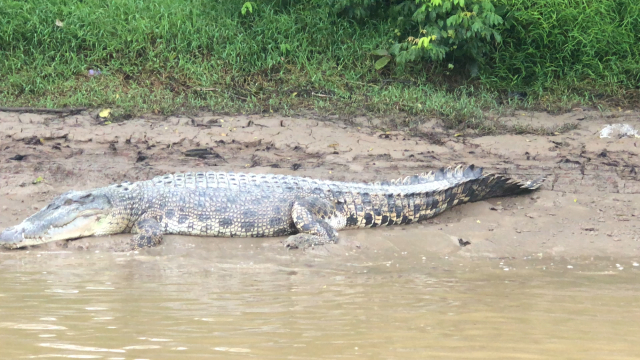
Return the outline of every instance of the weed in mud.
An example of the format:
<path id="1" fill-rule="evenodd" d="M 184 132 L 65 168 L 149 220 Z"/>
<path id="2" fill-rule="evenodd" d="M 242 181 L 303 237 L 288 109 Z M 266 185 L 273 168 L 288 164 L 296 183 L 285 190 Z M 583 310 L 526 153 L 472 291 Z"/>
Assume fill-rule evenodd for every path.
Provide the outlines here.
<path id="1" fill-rule="evenodd" d="M 557 126 L 551 127 L 528 125 L 517 124 L 509 126 L 503 126 L 501 130 L 505 132 L 511 133 L 519 135 L 528 134 L 548 136 L 560 135 L 576 129 L 580 126 L 576 123 L 564 123 Z"/>

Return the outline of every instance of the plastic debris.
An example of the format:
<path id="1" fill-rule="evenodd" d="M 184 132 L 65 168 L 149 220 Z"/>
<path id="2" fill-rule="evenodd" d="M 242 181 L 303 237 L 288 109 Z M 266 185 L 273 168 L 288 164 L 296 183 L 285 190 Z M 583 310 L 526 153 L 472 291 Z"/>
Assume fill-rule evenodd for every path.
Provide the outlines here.
<path id="1" fill-rule="evenodd" d="M 618 138 L 627 137 L 631 137 L 640 138 L 638 131 L 634 129 L 631 125 L 625 124 L 611 124 L 604 127 L 600 132 L 600 138 L 610 138 L 614 135 L 617 135 Z"/>
<path id="2" fill-rule="evenodd" d="M 99 70 L 90 69 L 88 72 L 88 75 L 91 77 L 96 76 L 101 74 L 103 73 Z"/>

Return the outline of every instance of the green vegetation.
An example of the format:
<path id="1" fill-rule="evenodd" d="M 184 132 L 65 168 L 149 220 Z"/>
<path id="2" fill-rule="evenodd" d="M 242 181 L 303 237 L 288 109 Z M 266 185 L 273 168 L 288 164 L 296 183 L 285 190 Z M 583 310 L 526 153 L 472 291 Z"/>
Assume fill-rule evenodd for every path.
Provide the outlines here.
<path id="1" fill-rule="evenodd" d="M 485 63 L 486 68 L 483 77 L 483 82 L 492 88 L 526 91 L 538 98 L 559 98 L 574 94 L 586 100 L 598 101 L 615 95 L 620 100 L 633 100 L 637 105 L 640 86 L 640 1 L 630 0 L 500 0 L 509 10 L 506 19 L 509 26 L 501 31 L 503 38 L 502 44 L 496 47 Z"/>
<path id="2" fill-rule="evenodd" d="M 392 2 L 376 0 L 328 0 L 333 9 L 350 17 L 359 19 L 366 18 L 391 22 L 396 40 L 388 44 L 383 44 L 382 48 L 373 53 L 382 57 L 376 63 L 376 70 L 384 67 L 393 57 L 400 64 L 422 60 L 437 62 L 447 61 L 449 70 L 455 67 L 454 62 L 467 61 L 474 63 L 488 53 L 491 41 L 501 42 L 501 36 L 496 29 L 505 22 L 500 15 L 506 10 L 504 6 L 497 10 L 490 0 L 421 0 Z"/>
<path id="3" fill-rule="evenodd" d="M 139 0 L 29 0 L 0 0 L 0 103 L 5 106 L 90 107 L 110 106 L 126 113 L 157 112 L 167 113 L 207 109 L 222 113 L 274 112 L 293 113 L 310 110 L 328 114 L 408 114 L 400 125 L 413 125 L 422 118 L 439 116 L 452 128 L 468 127 L 486 131 L 494 129 L 484 114 L 520 106 L 563 110 L 579 104 L 616 104 L 637 105 L 640 76 L 640 5 L 636 0 L 419 0 L 415 1 L 349 0 L 266 1 L 158 0 L 152 2 Z M 98 76 L 88 76 L 90 69 L 102 71 Z"/>

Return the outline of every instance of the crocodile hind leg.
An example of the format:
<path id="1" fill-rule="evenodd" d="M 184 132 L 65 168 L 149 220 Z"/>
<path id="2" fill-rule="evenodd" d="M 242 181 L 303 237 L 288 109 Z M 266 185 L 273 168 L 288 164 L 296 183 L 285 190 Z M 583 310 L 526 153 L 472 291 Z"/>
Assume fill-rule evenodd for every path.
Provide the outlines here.
<path id="1" fill-rule="evenodd" d="M 326 200 L 314 197 L 301 200 L 295 202 L 292 208 L 292 218 L 295 226 L 299 233 L 289 237 L 283 241 L 284 246 L 290 248 L 305 248 L 318 245 L 322 245 L 326 243 L 335 243 L 338 239 L 338 235 L 337 230 L 327 221 L 339 215 L 333 205 Z"/>
<path id="2" fill-rule="evenodd" d="M 131 251 L 146 247 L 153 247 L 158 245 L 162 242 L 163 234 L 160 224 L 158 221 L 152 218 L 148 218 L 137 221 L 132 229 L 132 233 L 136 234 L 132 238 L 130 244 Z"/>

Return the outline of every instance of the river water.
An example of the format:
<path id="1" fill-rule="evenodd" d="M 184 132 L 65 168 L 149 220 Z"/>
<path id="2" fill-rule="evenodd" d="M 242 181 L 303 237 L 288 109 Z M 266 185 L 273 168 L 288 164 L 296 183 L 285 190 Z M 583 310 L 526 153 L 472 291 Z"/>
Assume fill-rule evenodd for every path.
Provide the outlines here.
<path id="1" fill-rule="evenodd" d="M 536 254 L 515 258 L 468 259 L 458 255 L 389 246 L 362 249 L 334 246 L 330 252 L 287 252 L 262 239 L 201 240 L 173 238 L 169 245 L 136 254 L 115 254 L 103 250 L 48 247 L 26 251 L 0 251 L 0 358 L 5 359 L 49 358 L 116 359 L 230 359 L 235 358 L 286 359 L 639 359 L 640 344 L 637 340 L 640 317 L 640 267 L 631 259 L 595 258 L 559 259 Z"/>

